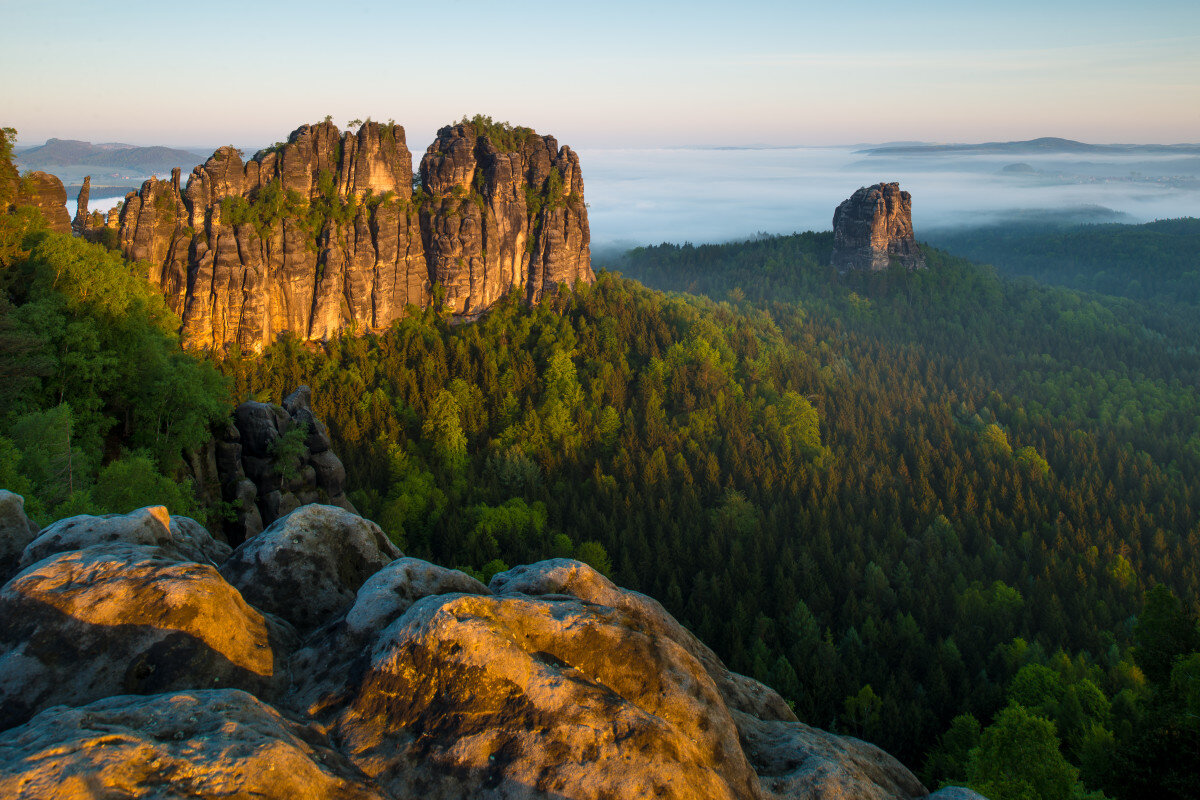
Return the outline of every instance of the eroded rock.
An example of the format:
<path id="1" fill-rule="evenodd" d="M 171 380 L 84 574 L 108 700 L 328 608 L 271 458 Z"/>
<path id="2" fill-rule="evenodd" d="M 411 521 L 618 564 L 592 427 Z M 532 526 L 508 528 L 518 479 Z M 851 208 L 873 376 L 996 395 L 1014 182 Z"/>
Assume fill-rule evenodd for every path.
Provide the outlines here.
<path id="1" fill-rule="evenodd" d="M 268 699 L 287 683 L 282 667 L 295 644 L 294 633 L 285 625 L 249 606 L 212 566 L 180 561 L 165 549 L 118 542 L 55 554 L 24 570 L 0 590 L 0 729 L 26 721 L 35 712 L 56 704 L 79 704 L 118 694 L 144 694 L 190 688 L 240 687 Z"/>
<path id="2" fill-rule="evenodd" d="M 833 266 L 841 271 L 852 270 L 880 271 L 886 269 L 894 262 L 910 270 L 925 268 L 925 259 L 914 237 L 911 214 L 911 194 L 900 190 L 897 183 L 881 183 L 870 187 L 862 187 L 837 207 L 833 220 L 834 235 Z"/>
<path id="3" fill-rule="evenodd" d="M 162 506 L 141 508 L 129 513 L 98 516 L 84 515 L 62 519 L 48 526 L 25 548 L 20 560 L 20 569 L 25 568 L 54 554 L 103 544 L 120 543 L 154 546 L 180 560 L 217 565 L 225 561 L 232 551 L 228 545 L 213 538 L 204 527 L 190 518 L 170 515 L 168 509 Z"/>
<path id="4" fill-rule="evenodd" d="M 630 613 L 573 599 L 514 596 L 446 595 L 423 598 L 381 633 L 345 707 L 332 713 L 331 723 L 349 758 L 388 789 L 401 796 L 448 797 L 470 796 L 604 798 L 608 797 L 759 798 L 758 781 L 739 746 L 735 726 L 717 690 L 700 664 L 675 642 L 649 634 Z"/>
<path id="5" fill-rule="evenodd" d="M 69 234 L 71 230 L 71 220 L 66 209 L 66 190 L 60 179 L 54 175 L 40 171 L 32 171 L 22 176 L 18 182 L 14 205 L 28 205 L 37 208 L 42 214 L 49 229 L 56 232 Z"/>
<path id="6" fill-rule="evenodd" d="M 304 340 L 324 340 L 351 326 L 360 332 L 385 330 L 411 306 L 424 307 L 431 303 L 433 282 L 444 284 L 450 309 L 468 317 L 482 312 L 511 290 L 533 303 L 558 285 L 595 280 L 590 263 L 590 237 L 578 155 L 548 136 L 527 135 L 515 147 L 499 147 L 488 131 L 464 124 L 443 128 L 421 162 L 423 194 L 413 196 L 412 159 L 402 126 L 367 121 L 356 133 L 341 132 L 330 122 L 301 126 L 280 146 L 261 151 L 248 161 L 233 147 L 220 148 L 180 186 L 180 178 L 146 181 L 139 192 L 128 195 L 120 216 L 119 239 L 126 256 L 153 264 L 149 279 L 161 287 L 171 308 L 183 319 L 182 334 L 189 347 L 224 349 L 235 346 L 258 353 L 284 331 Z"/>
<path id="7" fill-rule="evenodd" d="M 0 796 L 17 800 L 80 798 L 254 797 L 275 800 L 384 800 L 379 788 L 337 752 L 319 732 L 282 717 L 278 712 L 245 692 L 227 689 L 163 694 L 147 697 L 122 696 L 105 699 L 77 708 L 59 706 L 42 712 L 23 725 L 0 734 Z"/>
<path id="8" fill-rule="evenodd" d="M 304 631 L 310 631 L 330 621 L 355 601 L 355 594 L 367 579 L 402 554 L 376 524 L 340 508 L 314 504 L 302 507 L 280 518 L 263 532 L 240 545 L 220 568 L 221 573 L 255 607 L 277 615 Z"/>
<path id="9" fill-rule="evenodd" d="M 636 616 L 644 627 L 682 647 L 703 666 L 706 672 L 715 683 L 729 707 L 769 720 L 795 721 L 796 717 L 787 704 L 775 691 L 750 678 L 730 672 L 714 653 L 681 625 L 656 601 L 645 595 L 618 587 L 587 564 L 569 559 L 553 559 L 520 567 L 493 576 L 489 586 L 497 595 L 516 592 L 532 595 L 569 595 L 593 603 L 619 608 Z"/>

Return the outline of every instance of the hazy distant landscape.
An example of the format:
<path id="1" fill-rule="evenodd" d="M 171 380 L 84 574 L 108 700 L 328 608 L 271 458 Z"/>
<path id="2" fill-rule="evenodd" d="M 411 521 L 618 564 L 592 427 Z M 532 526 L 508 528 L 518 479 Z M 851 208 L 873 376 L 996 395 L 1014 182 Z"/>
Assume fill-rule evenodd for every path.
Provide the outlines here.
<path id="1" fill-rule="evenodd" d="M 938 228 L 975 226 L 1006 218 L 1046 218 L 1047 210 L 1069 222 L 1145 222 L 1163 218 L 1200 215 L 1200 156 L 1150 155 L 1144 150 L 1075 153 L 1061 148 L 1047 151 L 1016 150 L 1007 154 L 940 148 L 872 151 L 865 146 L 744 149 L 580 149 L 587 173 L 593 244 L 600 250 L 662 242 L 709 243 L 727 241 L 759 232 L 778 233 L 830 229 L 833 208 L 856 188 L 882 181 L 898 181 L 913 197 L 913 220 L 918 236 Z M 1025 164 L 1029 170 L 1005 171 L 1012 164 Z"/>

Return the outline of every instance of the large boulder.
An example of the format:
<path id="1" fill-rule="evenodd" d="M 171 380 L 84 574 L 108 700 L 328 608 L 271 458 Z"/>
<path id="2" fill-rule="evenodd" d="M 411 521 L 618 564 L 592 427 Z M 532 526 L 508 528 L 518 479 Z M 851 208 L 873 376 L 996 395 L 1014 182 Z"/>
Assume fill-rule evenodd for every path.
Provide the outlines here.
<path id="1" fill-rule="evenodd" d="M 22 723 L 39 710 L 61 703 L 79 704 L 118 694 L 147 694 L 180 689 L 238 687 L 269 699 L 286 685 L 285 663 L 295 645 L 295 636 L 288 626 L 251 608 L 212 566 L 180 561 L 166 549 L 119 543 L 59 553 L 28 567 L 0 590 L 0 729 Z"/>
<path id="2" fill-rule="evenodd" d="M 294 684 L 287 698 L 294 708 L 305 713 L 315 713 L 341 702 L 345 699 L 346 677 L 353 669 L 355 663 L 363 660 L 377 636 L 418 601 L 426 597 L 450 594 L 491 594 L 482 583 L 461 571 L 448 569 L 418 559 L 403 557 L 395 560 L 373 575 L 358 590 L 354 603 L 346 613 L 307 638 L 290 663 Z"/>
<path id="3" fill-rule="evenodd" d="M 589 602 L 618 608 L 636 616 L 643 627 L 660 637 L 670 639 L 683 648 L 702 665 L 730 708 L 746 712 L 763 719 L 795 721 L 796 717 L 787 704 L 775 691 L 750 678 L 731 672 L 711 650 L 675 620 L 657 601 L 643 594 L 618 587 L 590 566 L 582 562 L 559 558 L 517 567 L 494 576 L 488 585 L 496 594 L 519 593 L 535 596 L 548 595 L 568 595 Z"/>
<path id="4" fill-rule="evenodd" d="M 22 569 L 54 554 L 103 544 L 120 543 L 155 546 L 180 560 L 217 565 L 226 560 L 232 551 L 228 545 L 213 538 L 206 529 L 193 519 L 171 515 L 165 506 L 143 507 L 127 514 L 114 514 L 99 516 L 81 515 L 60 520 L 48 526 L 24 549 L 19 563 Z"/>
<path id="5" fill-rule="evenodd" d="M 19 180 L 15 205 L 29 205 L 38 209 L 42 214 L 50 230 L 66 234 L 71 233 L 71 220 L 66 208 L 66 192 L 62 181 L 55 175 L 40 171 L 33 171 L 23 175 Z"/>
<path id="6" fill-rule="evenodd" d="M 376 524 L 336 507 L 312 504 L 302 507 L 280 518 L 262 533 L 244 542 L 221 567 L 221 574 L 255 606 L 285 619 L 302 631 L 310 631 L 330 621 L 354 602 L 357 591 L 369 577 L 402 554 Z"/>
<path id="7" fill-rule="evenodd" d="M 565 597 L 535 598 L 517 594 L 501 597 L 453 593 L 423 598 L 381 633 L 352 682 L 345 706 L 328 710 L 328 721 L 347 756 L 398 796 L 598 799 L 618 797 L 702 798 L 759 798 L 758 780 L 740 748 L 736 726 L 705 669 L 682 647 L 645 629 L 634 614 Z"/>
<path id="8" fill-rule="evenodd" d="M 38 526 L 25 515 L 23 497 L 6 490 L 0 490 L 0 582 L 6 581 L 18 568 L 21 555 L 27 545 L 37 537 L 39 530 Z"/>
<path id="9" fill-rule="evenodd" d="M 158 695 L 150 697 L 123 696 L 104 699 L 79 708 L 59 706 L 42 712 L 27 723 L 0 735 L 0 796 L 14 800 L 48 800 L 60 798 L 171 798 L 194 797 L 264 798 L 272 800 L 382 800 L 386 796 L 339 753 L 317 731 L 282 717 L 278 712 L 242 691 L 225 689 Z"/>

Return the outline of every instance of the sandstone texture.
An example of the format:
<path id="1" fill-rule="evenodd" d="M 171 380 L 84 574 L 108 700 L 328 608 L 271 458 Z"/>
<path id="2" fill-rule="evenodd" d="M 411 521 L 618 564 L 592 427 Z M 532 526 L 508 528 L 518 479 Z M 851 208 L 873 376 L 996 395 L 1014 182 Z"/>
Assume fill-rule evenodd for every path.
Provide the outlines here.
<path id="1" fill-rule="evenodd" d="M 444 286 L 446 303 L 455 314 L 470 316 L 481 313 L 510 291 L 534 302 L 556 284 L 592 280 L 589 233 L 578 156 L 548 136 L 529 135 L 500 151 L 486 126 L 460 125 L 443 128 L 420 164 L 421 191 L 413 193 L 413 160 L 400 125 L 367 122 L 352 134 L 326 122 L 298 127 L 286 141 L 247 160 L 232 146 L 219 149 L 182 184 L 178 170 L 167 180 L 151 180 L 126 197 L 119 219 L 119 241 L 127 257 L 151 264 L 149 279 L 160 286 L 171 308 L 182 317 L 185 342 L 191 347 L 259 351 L 285 331 L 302 340 L 324 340 L 349 327 L 360 332 L 385 330 L 411 306 L 429 306 L 434 282 Z"/>
<path id="2" fill-rule="evenodd" d="M 60 179 L 52 174 L 34 170 L 22 176 L 17 183 L 14 204 L 18 206 L 27 205 L 37 208 L 42 214 L 51 230 L 60 233 L 70 233 L 72 229 L 71 220 L 66 209 L 66 191 Z"/>
<path id="3" fill-rule="evenodd" d="M 221 574 L 255 606 L 278 615 L 303 631 L 318 627 L 354 603 L 356 592 L 369 577 L 402 554 L 376 524 L 336 507 L 308 504 L 280 518 L 261 534 L 244 542 L 220 568 Z"/>
<path id="4" fill-rule="evenodd" d="M 62 703 L 76 705 L 118 694 L 149 693 L 185 688 L 238 686 L 270 698 L 285 684 L 284 660 L 294 637 L 288 628 L 250 607 L 212 566 L 180 561 L 160 549 L 143 545 L 107 544 L 57 554 L 21 572 L 0 590 L 0 728 L 23 722 L 37 711 Z"/>
<path id="5" fill-rule="evenodd" d="M 745 800 L 926 797 L 927 792 L 903 766 L 873 745 L 799 723 L 774 690 L 727 670 L 717 657 L 649 597 L 622 589 L 583 563 L 559 558 L 500 573 L 486 586 L 462 572 L 401 556 L 376 525 L 340 508 L 306 504 L 241 544 L 216 568 L 208 561 L 214 552 L 191 525 L 150 525 L 161 510 L 144 509 L 129 515 L 61 521 L 48 527 L 47 553 L 0 589 L 0 795 L 21 798 L 132 798 L 203 797 L 554 800 L 629 798 L 724 798 Z M 247 439 L 266 430 L 247 426 Z"/>
<path id="6" fill-rule="evenodd" d="M 209 690 L 158 695 L 148 698 L 125 696 L 105 699 L 77 708 L 59 706 L 41 713 L 28 724 L 0 734 L 0 796 L 14 800 L 41 798 L 179 798 L 184 797 L 293 798 L 297 800 L 383 800 L 385 796 L 315 730 L 284 718 L 278 712 L 247 693 L 235 690 Z"/>
<path id="7" fill-rule="evenodd" d="M 58 521 L 48 526 L 25 548 L 20 558 L 20 568 L 25 568 L 54 554 L 109 543 L 123 543 L 155 546 L 178 560 L 216 565 L 224 562 L 232 551 L 228 545 L 213 538 L 203 526 L 188 517 L 171 516 L 164 506 L 141 508 L 127 514 L 98 516 L 82 515 Z"/>
<path id="8" fill-rule="evenodd" d="M 925 261 L 914 236 L 911 215 L 911 194 L 900 190 L 898 183 L 881 183 L 870 187 L 862 187 L 838 206 L 833 217 L 834 245 L 832 264 L 840 271 L 855 270 L 878 271 L 887 269 L 894 262 L 910 270 L 925 268 Z"/>

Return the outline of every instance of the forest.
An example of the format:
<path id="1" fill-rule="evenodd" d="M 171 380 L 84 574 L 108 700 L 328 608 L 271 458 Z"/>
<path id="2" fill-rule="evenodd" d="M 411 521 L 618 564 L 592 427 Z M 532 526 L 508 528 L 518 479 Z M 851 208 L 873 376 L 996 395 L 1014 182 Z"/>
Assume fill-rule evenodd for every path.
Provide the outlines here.
<path id="1" fill-rule="evenodd" d="M 352 500 L 406 552 L 486 578 L 510 565 L 556 556 L 576 557 L 660 601 L 730 665 L 779 689 L 804 722 L 877 742 L 931 784 L 967 783 L 990 797 L 1196 797 L 1200 760 L 1200 574 L 1200 421 L 1198 320 L 1176 307 L 999 277 L 993 269 L 929 248 L 927 271 L 840 275 L 828 268 L 832 234 L 812 233 L 715 246 L 665 245 L 634 250 L 600 273 L 596 284 L 554 294 L 534 309 L 508 299 L 476 322 L 461 325 L 441 308 L 415 309 L 385 333 L 309 344 L 283 337 L 263 353 L 188 354 L 178 346 L 177 325 L 139 268 L 100 246 L 50 233 L 28 209 L 0 219 L 0 485 L 22 494 L 39 522 L 79 512 L 123 511 L 156 501 L 211 522 L 229 509 L 201 506 L 184 465 L 236 403 L 249 398 L 275 402 L 305 383 L 347 469 Z"/>

